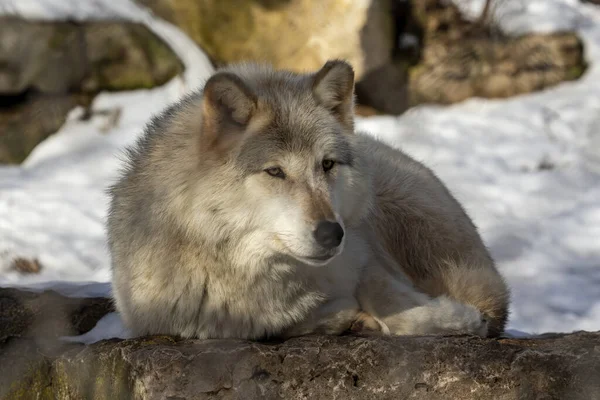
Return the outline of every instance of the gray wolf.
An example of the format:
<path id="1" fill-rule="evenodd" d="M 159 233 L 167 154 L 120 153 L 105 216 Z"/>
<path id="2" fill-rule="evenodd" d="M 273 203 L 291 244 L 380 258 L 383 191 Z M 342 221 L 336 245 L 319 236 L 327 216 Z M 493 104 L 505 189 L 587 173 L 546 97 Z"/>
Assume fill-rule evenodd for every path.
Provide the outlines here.
<path id="1" fill-rule="evenodd" d="M 139 142 L 128 150 L 126 165 L 120 178 L 110 189 L 111 201 L 107 226 L 113 269 L 113 290 L 117 309 L 133 334 L 171 334 L 191 338 L 245 338 L 289 337 L 314 333 L 339 334 L 358 325 L 390 335 L 467 334 L 496 337 L 502 333 L 508 314 L 509 291 L 470 218 L 432 171 L 404 153 L 354 129 L 354 74 L 350 64 L 333 59 L 316 72 L 303 74 L 274 70 L 265 65 L 241 64 L 218 70 L 201 89 L 183 99 L 152 120 Z"/>

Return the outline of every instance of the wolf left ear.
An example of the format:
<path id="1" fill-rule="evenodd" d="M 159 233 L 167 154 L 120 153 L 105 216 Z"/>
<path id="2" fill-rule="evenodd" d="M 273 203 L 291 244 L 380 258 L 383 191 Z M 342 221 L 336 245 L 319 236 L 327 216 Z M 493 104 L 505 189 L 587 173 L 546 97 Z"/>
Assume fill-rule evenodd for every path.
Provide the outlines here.
<path id="1" fill-rule="evenodd" d="M 312 90 L 314 95 L 318 102 L 333 112 L 336 117 L 345 125 L 351 129 L 353 128 L 354 114 L 354 71 L 350 64 L 344 61 L 338 60 L 330 60 L 314 75 Z"/>
<path id="2" fill-rule="evenodd" d="M 220 144 L 219 148 L 224 147 L 234 138 L 244 132 L 257 110 L 257 98 L 249 87 L 245 84 L 243 80 L 234 74 L 226 72 L 219 72 L 211 77 L 206 83 L 203 92 L 202 115 L 202 133 L 203 139 L 209 146 Z"/>

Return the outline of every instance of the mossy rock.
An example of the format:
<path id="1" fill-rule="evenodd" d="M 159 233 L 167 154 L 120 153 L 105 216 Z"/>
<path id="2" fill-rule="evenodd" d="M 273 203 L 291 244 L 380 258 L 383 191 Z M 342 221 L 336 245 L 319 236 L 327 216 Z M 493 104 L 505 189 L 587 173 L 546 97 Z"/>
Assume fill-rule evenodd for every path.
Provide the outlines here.
<path id="1" fill-rule="evenodd" d="M 146 88 L 162 85 L 176 75 L 182 72 L 183 66 L 167 45 L 141 25 L 133 24 L 109 23 L 96 23 L 88 26 L 85 30 L 85 37 L 90 68 L 90 72 L 83 82 L 82 87 L 84 91 L 93 91 L 108 90 L 113 91 Z"/>
<path id="2" fill-rule="evenodd" d="M 0 164 L 20 164 L 39 143 L 55 132 L 63 125 L 70 110 L 78 104 L 71 95 L 46 95 L 24 99 L 16 105 L 8 105 L 0 108 Z"/>
<path id="3" fill-rule="evenodd" d="M 462 101 L 474 96 L 486 98 L 504 98 L 537 91 L 556 85 L 562 82 L 578 79 L 586 70 L 582 41 L 575 33 L 564 32 L 549 34 L 534 34 L 513 38 L 487 39 L 471 38 L 451 43 L 431 41 L 425 50 L 422 61 L 410 70 L 410 105 L 426 103 L 450 104 Z"/>
<path id="4" fill-rule="evenodd" d="M 0 342 L 10 337 L 37 337 L 56 338 L 60 336 L 81 334 L 91 330 L 101 318 L 114 310 L 112 300 L 105 298 L 75 298 L 65 297 L 53 291 L 45 291 L 40 293 L 23 291 L 9 288 L 0 288 Z"/>
<path id="5" fill-rule="evenodd" d="M 183 64 L 169 47 L 143 25 L 124 22 L 88 22 L 84 23 L 31 21 L 16 18 L 0 17 L 0 163 L 21 163 L 39 143 L 59 129 L 65 122 L 68 112 L 77 105 L 87 106 L 98 92 L 143 89 L 162 85 L 183 71 Z"/>
<path id="6" fill-rule="evenodd" d="M 362 0 L 358 1 L 338 0 L 233 0 L 229 1 L 213 0 L 137 0 L 142 4 L 149 7 L 155 14 L 178 26 L 185 32 L 219 65 L 248 60 L 269 62 L 276 67 L 301 72 L 317 70 L 330 58 L 341 58 L 353 63 L 357 77 L 361 77 L 366 71 L 380 66 L 388 61 L 394 44 L 392 15 L 389 11 L 391 0 Z"/>
<path id="7" fill-rule="evenodd" d="M 51 359 L 46 356 L 34 339 L 5 338 L 0 341 L 0 400 L 50 400 L 54 399 L 52 383 L 52 370 Z"/>
<path id="8" fill-rule="evenodd" d="M 525 399 L 559 399 L 582 400 L 596 399 L 600 389 L 600 360 L 599 333 L 580 333 L 566 335 L 549 335 L 528 339 L 484 339 L 466 336 L 439 337 L 433 336 L 422 337 L 340 336 L 310 336 L 292 339 L 284 342 L 261 343 L 238 340 L 188 340 L 160 337 L 102 341 L 89 346 L 75 346 L 50 359 L 49 369 L 38 375 L 39 381 L 30 381 L 31 391 L 46 399 L 50 389 L 55 399 L 90 399 L 94 400 L 135 399 L 331 399 L 404 399 L 442 400 L 449 399 L 480 400 L 494 398 L 510 400 Z M 26 392 L 14 391 L 11 399 Z"/>
<path id="9" fill-rule="evenodd" d="M 0 16 L 0 96 L 17 96 L 27 91 L 36 91 L 44 94 L 61 95 L 69 93 L 127 90 L 160 86 L 183 71 L 183 65 L 169 47 L 143 25 L 125 22 L 87 22 L 79 24 L 68 22 L 49 22 L 31 21 Z"/>
<path id="10" fill-rule="evenodd" d="M 0 297 L 11 300 L 0 304 L 0 320 L 7 325 L 24 316 L 30 322 L 0 337 L 0 400 L 59 399 L 84 400 L 157 399 L 357 399 L 421 399 L 426 400 L 549 399 L 596 400 L 600 391 L 600 332 L 579 332 L 571 334 L 546 334 L 524 339 L 506 338 L 490 339 L 468 336 L 413 336 L 389 337 L 373 334 L 332 336 L 312 335 L 281 341 L 252 341 L 229 339 L 198 340 L 159 335 L 124 340 L 108 339 L 87 346 L 58 340 L 58 332 L 77 332 L 76 319 L 67 318 L 73 325 L 60 331 L 49 329 L 53 324 L 38 324 L 35 320 L 57 320 L 56 309 L 61 313 L 76 306 L 108 303 L 109 299 L 83 299 L 65 298 L 54 292 L 34 293 L 0 288 Z M 24 312 L 6 312 L 2 305 L 25 308 Z"/>

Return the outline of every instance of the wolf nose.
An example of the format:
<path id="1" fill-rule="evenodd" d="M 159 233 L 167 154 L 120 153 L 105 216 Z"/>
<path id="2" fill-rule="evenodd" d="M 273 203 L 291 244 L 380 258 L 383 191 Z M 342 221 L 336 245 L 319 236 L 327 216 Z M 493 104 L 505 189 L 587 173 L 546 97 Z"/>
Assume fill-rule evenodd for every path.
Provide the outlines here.
<path id="1" fill-rule="evenodd" d="M 315 231 L 314 232 L 314 236 L 318 244 L 324 248 L 331 249 L 339 246 L 341 242 L 344 235 L 344 231 L 340 224 L 336 222 L 326 221 L 319 222 Z"/>

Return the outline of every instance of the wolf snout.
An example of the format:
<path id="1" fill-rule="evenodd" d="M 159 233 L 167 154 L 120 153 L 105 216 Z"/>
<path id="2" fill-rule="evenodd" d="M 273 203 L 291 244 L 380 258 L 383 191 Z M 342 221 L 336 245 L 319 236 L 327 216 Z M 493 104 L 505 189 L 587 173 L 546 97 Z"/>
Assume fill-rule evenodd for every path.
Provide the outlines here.
<path id="1" fill-rule="evenodd" d="M 332 249 L 338 247 L 341 243 L 344 235 L 344 231 L 342 227 L 339 223 L 325 220 L 319 222 L 316 229 L 314 230 L 313 234 L 316 241 L 320 246 L 326 249 Z"/>

